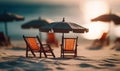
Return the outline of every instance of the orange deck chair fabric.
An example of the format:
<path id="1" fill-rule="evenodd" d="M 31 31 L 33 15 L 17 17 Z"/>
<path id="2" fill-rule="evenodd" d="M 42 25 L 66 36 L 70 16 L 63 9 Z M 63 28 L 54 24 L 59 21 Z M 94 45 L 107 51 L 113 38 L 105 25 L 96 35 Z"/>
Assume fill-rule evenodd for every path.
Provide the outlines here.
<path id="1" fill-rule="evenodd" d="M 109 45 L 110 43 L 110 39 L 107 32 L 104 32 L 99 40 L 100 40 L 101 44 L 104 45 Z"/>
<path id="2" fill-rule="evenodd" d="M 57 47 L 58 47 L 58 42 L 55 36 L 55 34 L 50 32 L 50 33 L 47 34 L 47 44 L 54 45 Z"/>
<path id="3" fill-rule="evenodd" d="M 74 46 L 75 48 L 75 41 L 76 43 L 75 39 L 70 38 L 68 39 L 64 39 L 65 41 L 64 47 L 65 46 L 64 50 L 70 50 L 71 51 L 75 49 Z"/>
<path id="4" fill-rule="evenodd" d="M 45 44 L 43 45 L 37 35 L 37 37 L 29 37 L 23 36 L 23 37 L 26 42 L 26 46 L 27 44 L 26 49 L 26 57 L 28 57 L 28 52 L 31 51 L 31 53 L 32 53 L 34 57 L 36 57 L 35 52 L 39 52 L 40 53 L 40 57 L 41 57 L 41 53 L 43 53 L 45 56 L 46 58 L 47 56 L 46 52 L 47 54 L 48 52 L 52 54 L 53 57 L 55 57 L 55 56 L 51 48 L 48 44 Z M 45 47 L 45 48 L 44 49 L 44 47 Z"/>
<path id="5" fill-rule="evenodd" d="M 70 54 L 74 55 L 75 58 L 77 55 L 77 41 L 78 37 L 76 38 L 65 38 L 61 39 L 63 40 L 61 47 L 61 57 L 64 57 L 65 54 L 72 53 Z"/>

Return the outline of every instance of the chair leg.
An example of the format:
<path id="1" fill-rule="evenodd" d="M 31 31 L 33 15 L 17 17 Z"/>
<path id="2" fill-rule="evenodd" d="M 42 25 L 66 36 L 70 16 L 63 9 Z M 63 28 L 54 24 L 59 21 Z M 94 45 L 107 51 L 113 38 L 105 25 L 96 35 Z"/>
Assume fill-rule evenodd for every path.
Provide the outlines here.
<path id="1" fill-rule="evenodd" d="M 77 50 L 75 53 L 75 57 L 77 57 Z"/>
<path id="2" fill-rule="evenodd" d="M 35 53 L 31 50 L 31 54 L 32 53 L 34 57 L 36 57 Z"/>
<path id="3" fill-rule="evenodd" d="M 26 57 L 28 57 L 28 51 L 26 49 Z"/>
<path id="4" fill-rule="evenodd" d="M 41 50 L 40 52 L 40 59 L 41 57 Z"/>
<path id="5" fill-rule="evenodd" d="M 34 57 L 36 57 L 35 53 L 32 53 Z"/>
<path id="6" fill-rule="evenodd" d="M 64 58 L 64 53 L 61 53 L 61 58 Z"/>
<path id="7" fill-rule="evenodd" d="M 63 57 L 61 53 L 61 59 Z"/>
<path id="8" fill-rule="evenodd" d="M 64 50 L 63 52 L 63 59 L 64 57 Z"/>
<path id="9" fill-rule="evenodd" d="M 62 53 L 60 53 L 60 57 L 62 57 Z"/>
<path id="10" fill-rule="evenodd" d="M 28 47 L 26 47 L 26 57 L 28 57 Z"/>
<path id="11" fill-rule="evenodd" d="M 76 54 L 74 54 L 74 57 L 76 57 Z"/>
<path id="12" fill-rule="evenodd" d="M 51 49 L 51 53 L 54 58 L 55 58 L 55 56 L 52 50 Z"/>
<path id="13" fill-rule="evenodd" d="M 63 58 L 63 51 L 61 49 L 61 58 Z"/>
<path id="14" fill-rule="evenodd" d="M 54 54 L 52 49 L 51 49 L 50 45 L 48 45 L 49 49 L 49 50 L 54 58 L 55 58 L 55 54 Z"/>
<path id="15" fill-rule="evenodd" d="M 64 51 L 61 51 L 61 57 L 64 58 Z"/>
<path id="16" fill-rule="evenodd" d="M 43 53 L 45 57 L 46 59 L 47 57 L 47 55 L 45 50 L 44 49 L 43 47 L 41 50 L 41 55 Z"/>
<path id="17" fill-rule="evenodd" d="M 46 52 L 43 52 L 45 56 L 46 59 L 47 57 L 47 56 Z"/>

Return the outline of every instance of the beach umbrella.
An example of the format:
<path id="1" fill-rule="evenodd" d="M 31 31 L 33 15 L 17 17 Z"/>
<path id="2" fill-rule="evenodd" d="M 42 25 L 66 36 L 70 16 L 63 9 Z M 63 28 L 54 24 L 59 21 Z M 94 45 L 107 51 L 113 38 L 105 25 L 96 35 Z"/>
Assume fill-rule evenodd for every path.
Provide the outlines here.
<path id="1" fill-rule="evenodd" d="M 40 28 L 39 27 L 39 31 L 44 32 L 51 32 L 49 31 L 57 33 L 62 33 L 62 39 L 64 37 L 64 33 L 69 33 L 71 31 L 75 33 L 81 33 L 88 32 L 88 29 L 81 26 L 75 23 L 71 22 L 65 22 L 65 18 L 64 17 L 62 22 L 53 22 L 49 24 L 51 25 L 44 26 Z M 63 42 L 63 41 L 64 40 L 60 41 Z"/>
<path id="2" fill-rule="evenodd" d="M 9 13 L 5 12 L 6 13 L 0 14 L 0 22 L 4 22 L 5 24 L 5 32 L 8 37 L 8 33 L 7 22 L 18 21 L 24 20 L 24 17 L 13 13 Z"/>
<path id="3" fill-rule="evenodd" d="M 93 19 L 90 20 L 93 22 L 99 21 L 104 22 L 110 22 L 109 24 L 109 28 L 108 32 L 109 34 L 111 26 L 111 21 L 116 25 L 120 25 L 120 16 L 119 16 L 115 14 L 111 13 L 111 10 L 109 14 L 104 14 L 97 17 Z"/>
<path id="4" fill-rule="evenodd" d="M 115 14 L 111 13 L 111 12 L 110 10 L 109 14 L 104 14 L 90 20 L 93 22 L 100 21 L 105 22 L 112 22 L 110 21 L 114 22 L 115 25 L 120 25 L 120 16 L 119 16 Z M 109 26 L 109 30 L 110 32 L 111 25 Z M 110 24 L 112 23 L 108 23 Z"/>
<path id="5" fill-rule="evenodd" d="M 81 26 L 75 23 L 71 22 L 65 22 L 65 18 L 64 17 L 62 22 L 53 22 L 49 24 L 51 25 L 44 26 L 38 29 L 43 32 L 49 32 L 51 30 L 57 33 L 63 33 L 63 37 L 64 35 L 64 33 L 69 33 L 71 31 L 75 33 L 81 33 L 88 32 L 88 29 Z"/>
<path id="6" fill-rule="evenodd" d="M 39 19 L 32 20 L 27 22 L 28 23 L 24 23 L 21 27 L 23 29 L 28 29 L 33 28 L 34 29 L 38 29 L 43 26 L 48 25 L 50 23 L 47 19 L 43 19 L 39 18 Z"/>
<path id="7" fill-rule="evenodd" d="M 111 20 L 115 25 L 120 25 L 120 16 L 119 16 L 115 14 L 111 13 L 111 10 L 109 14 L 104 14 L 90 20 L 93 22 L 99 21 L 106 22 L 110 22 L 109 24 L 109 28 L 108 32 L 110 32 L 111 24 Z"/>
<path id="8" fill-rule="evenodd" d="M 95 22 L 93 21 L 98 21 L 109 22 L 113 21 L 115 25 L 120 25 L 120 17 L 118 15 L 114 14 L 105 14 L 101 15 L 91 20 L 91 21 Z"/>
<path id="9" fill-rule="evenodd" d="M 27 22 L 28 23 L 25 23 L 22 25 L 21 26 L 22 29 L 31 29 L 29 28 L 38 29 L 42 27 L 42 26 L 49 25 L 50 24 L 50 20 L 46 19 L 43 19 L 39 17 L 39 19 L 32 20 Z M 41 35 L 40 36 L 41 38 Z"/>
<path id="10" fill-rule="evenodd" d="M 117 14 L 112 14 L 111 12 L 108 14 L 104 14 L 90 20 L 93 22 L 100 21 L 105 22 L 109 22 L 113 21 L 115 25 L 120 25 L 120 16 L 116 15 Z M 107 32 L 110 32 L 111 25 L 109 27 L 109 31 Z M 108 23 L 110 24 L 112 23 Z"/>

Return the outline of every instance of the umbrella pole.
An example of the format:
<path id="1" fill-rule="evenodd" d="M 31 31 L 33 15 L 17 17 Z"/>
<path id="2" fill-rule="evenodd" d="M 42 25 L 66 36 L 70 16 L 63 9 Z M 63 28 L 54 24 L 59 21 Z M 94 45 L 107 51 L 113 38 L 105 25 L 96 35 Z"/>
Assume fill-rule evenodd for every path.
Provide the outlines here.
<path id="1" fill-rule="evenodd" d="M 107 37 L 108 41 L 108 46 L 110 44 L 110 40 L 111 28 L 111 24 L 112 24 L 110 20 L 110 23 L 108 33 L 108 39 Z"/>
<path id="2" fill-rule="evenodd" d="M 110 23 L 108 32 L 110 35 L 111 25 L 111 21 Z"/>
<path id="3" fill-rule="evenodd" d="M 62 40 L 61 44 L 63 44 L 64 33 L 62 33 Z"/>
<path id="4" fill-rule="evenodd" d="M 110 20 L 109 28 L 108 29 L 108 33 L 110 37 L 111 32 L 112 24 Z"/>
<path id="5" fill-rule="evenodd" d="M 41 37 L 42 33 L 40 32 L 39 31 L 39 36 L 42 41 L 42 35 Z"/>
<path id="6" fill-rule="evenodd" d="M 64 38 L 64 33 L 62 33 L 62 38 Z"/>
<path id="7" fill-rule="evenodd" d="M 5 22 L 5 33 L 8 37 L 8 31 L 6 30 L 8 30 L 7 26 L 7 22 Z"/>
<path id="8" fill-rule="evenodd" d="M 63 54 L 62 55 L 62 51 L 64 43 L 63 41 L 65 40 L 63 39 L 64 37 L 64 33 L 62 33 L 62 37 L 61 44 L 61 58 Z"/>

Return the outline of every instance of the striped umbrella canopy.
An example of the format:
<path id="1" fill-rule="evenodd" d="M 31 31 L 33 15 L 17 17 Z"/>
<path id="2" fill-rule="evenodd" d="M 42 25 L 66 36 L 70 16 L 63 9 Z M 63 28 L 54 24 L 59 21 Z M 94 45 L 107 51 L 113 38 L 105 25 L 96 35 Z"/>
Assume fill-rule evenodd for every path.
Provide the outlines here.
<path id="1" fill-rule="evenodd" d="M 43 19 L 39 17 L 39 19 L 35 19 L 27 22 L 28 23 L 24 23 L 21 27 L 23 29 L 30 29 L 31 28 L 38 29 L 43 26 L 50 24 L 50 21 L 46 19 Z"/>
<path id="2" fill-rule="evenodd" d="M 88 32 L 88 29 L 81 26 L 75 23 L 69 22 L 65 22 L 65 18 L 64 17 L 62 22 L 53 22 L 46 26 L 44 26 L 38 29 L 43 32 L 49 32 L 51 30 L 57 33 L 69 33 L 71 31 L 75 33 L 81 33 Z"/>
<path id="3" fill-rule="evenodd" d="M 62 39 L 64 37 L 64 33 L 69 33 L 71 31 L 75 33 L 81 33 L 88 32 L 88 29 L 81 26 L 75 23 L 69 22 L 65 22 L 65 18 L 64 17 L 62 22 L 53 22 L 46 26 L 44 26 L 40 28 L 39 27 L 39 31 L 46 32 L 52 31 L 56 33 L 62 33 Z M 63 40 L 62 41 L 63 43 Z"/>
<path id="4" fill-rule="evenodd" d="M 98 21 L 109 22 L 113 21 L 115 25 L 120 25 L 120 17 L 118 15 L 114 14 L 110 14 L 112 13 L 108 14 L 104 14 L 97 17 L 91 20 L 93 22 Z"/>
<path id="5" fill-rule="evenodd" d="M 50 24 L 51 20 L 49 19 L 42 19 L 40 16 L 39 19 L 35 19 L 27 22 L 22 25 L 21 26 L 22 29 L 28 29 L 33 28 L 34 29 L 38 29 L 42 27 Z M 39 31 L 40 38 L 42 39 L 41 33 Z"/>

